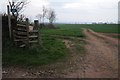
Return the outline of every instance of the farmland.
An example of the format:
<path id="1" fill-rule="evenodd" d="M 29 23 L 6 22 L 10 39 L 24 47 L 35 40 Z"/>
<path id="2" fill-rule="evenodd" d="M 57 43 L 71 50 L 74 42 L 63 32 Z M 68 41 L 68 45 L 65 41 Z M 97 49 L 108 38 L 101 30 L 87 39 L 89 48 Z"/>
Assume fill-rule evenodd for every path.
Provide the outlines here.
<path id="1" fill-rule="evenodd" d="M 85 38 L 85 35 L 83 33 L 82 28 L 87 28 L 92 29 L 97 32 L 114 33 L 118 33 L 118 25 L 92 25 L 88 24 L 90 25 L 85 24 L 87 25 L 81 24 L 83 25 L 77 24 L 57 24 L 56 26 L 60 28 L 56 29 L 52 29 L 44 28 L 41 30 L 42 35 L 43 33 L 42 37 L 44 48 L 43 47 L 39 47 L 39 46 L 35 49 L 28 50 L 26 49 L 21 49 L 23 50 L 16 48 L 14 48 L 10 46 L 6 46 L 11 42 L 7 42 L 5 46 L 4 44 L 3 50 L 4 54 L 3 55 L 3 64 L 12 64 L 14 63 L 24 65 L 38 65 L 47 64 L 53 62 L 58 59 L 63 58 L 67 55 L 68 51 L 65 46 L 61 39 L 57 38 L 61 36 L 68 37 L 73 37 L 77 38 L 77 37 L 81 38 Z M 52 36 L 52 35 L 56 35 L 57 36 Z M 32 57 L 32 61 L 31 59 Z M 9 54 L 10 53 L 12 54 Z"/>
<path id="2" fill-rule="evenodd" d="M 58 27 L 56 29 L 52 29 L 46 28 L 41 29 L 40 31 L 42 38 L 42 45 L 44 46 L 38 46 L 28 49 L 23 49 L 17 48 L 12 46 L 9 41 L 7 41 L 7 38 L 5 42 L 7 42 L 4 46 L 3 44 L 3 66 L 12 65 L 10 66 L 16 65 L 29 67 L 31 66 L 35 68 L 37 72 L 39 70 L 46 71 L 53 70 L 52 74 L 54 75 L 52 76 L 56 76 L 56 74 L 64 76 L 63 75 L 62 73 L 74 75 L 69 72 L 75 72 L 74 74 L 78 74 L 76 71 L 75 73 L 76 70 L 80 71 L 79 73 L 83 73 L 81 72 L 82 70 L 80 69 L 87 66 L 84 66 L 84 63 L 89 66 L 91 66 L 83 61 L 85 61 L 89 62 L 89 60 L 92 64 L 94 63 L 95 64 L 99 62 L 100 63 L 99 61 L 103 61 L 101 62 L 101 66 L 105 62 L 107 63 L 113 61 L 108 57 L 112 55 L 112 59 L 114 59 L 113 52 L 117 50 L 116 46 L 112 46 L 115 45 L 117 45 L 117 42 L 115 38 L 111 38 L 103 36 L 100 35 L 102 34 L 95 33 L 90 30 L 92 30 L 96 32 L 104 33 L 111 34 L 109 33 L 115 34 L 119 33 L 118 30 L 118 25 L 112 24 L 94 24 L 96 25 L 90 24 L 57 24 L 54 26 Z M 109 56 L 104 56 L 105 57 L 101 58 L 101 53 L 104 53 L 104 55 L 107 55 L 106 51 L 110 51 L 109 50 L 111 51 L 107 53 L 111 54 Z M 108 50 L 108 44 L 105 42 L 108 42 L 111 47 Z M 87 53 L 89 58 L 83 58 Z M 109 63 L 113 68 L 114 66 L 113 67 L 114 64 L 113 63 Z M 97 57 L 96 56 L 99 56 L 97 60 L 93 60 Z M 44 75 L 48 75 L 49 72 L 46 72 Z M 23 68 L 23 70 L 20 68 L 23 72 L 24 74 L 25 72 Z M 90 60 L 90 59 L 91 58 L 93 61 Z M 103 75 L 107 75 L 105 74 L 103 73 Z M 43 68 L 46 67 L 47 65 L 47 68 Z M 103 38 L 104 40 L 104 41 L 102 40 Z M 40 67 L 40 68 L 37 67 L 41 66 Z M 70 76 L 68 75 L 67 75 L 68 77 Z M 76 77 L 76 76 L 77 75 L 73 76 Z M 78 76 L 81 77 L 81 75 Z M 114 43 L 116 44 L 111 44 Z M 97 52 L 98 54 L 95 53 Z M 116 61 L 115 64 L 116 66 Z M 38 75 L 33 75 L 36 76 Z"/>
<path id="3" fill-rule="evenodd" d="M 75 0 L 58 0 L 60 1 L 54 0 L 7 0 L 3 1 L 3 0 L 0 3 L 2 7 L 0 9 L 1 20 L 2 38 L 2 49 L 1 53 L 2 59 L 1 75 L 0 76 L 4 79 L 11 78 L 24 78 L 28 79 L 41 78 L 59 78 L 64 79 L 75 78 L 79 79 L 86 78 L 118 78 L 119 74 L 118 75 L 119 70 L 118 66 L 119 60 L 119 52 L 118 47 L 119 49 L 120 31 L 119 33 L 120 28 L 119 24 L 120 20 L 119 10 L 119 5 L 120 1 L 116 0 L 110 0 L 112 1 L 104 0 Z"/>
<path id="4" fill-rule="evenodd" d="M 73 29 L 78 30 L 82 28 L 87 28 L 92 29 L 97 32 L 101 32 L 110 33 L 118 33 L 118 25 L 116 24 L 63 24 L 59 25 L 56 26 L 58 26 L 62 29 L 71 29 L 75 30 Z"/>
<path id="5" fill-rule="evenodd" d="M 108 33 L 116 33 L 116 34 L 120 33 L 118 29 L 118 25 L 116 24 L 56 24 L 56 27 L 60 28 L 58 29 L 44 29 L 43 28 L 42 33 L 48 35 L 53 35 L 66 36 L 81 37 L 85 37 L 85 36 L 82 31 L 82 28 L 86 28 L 94 30 L 95 32 Z"/>

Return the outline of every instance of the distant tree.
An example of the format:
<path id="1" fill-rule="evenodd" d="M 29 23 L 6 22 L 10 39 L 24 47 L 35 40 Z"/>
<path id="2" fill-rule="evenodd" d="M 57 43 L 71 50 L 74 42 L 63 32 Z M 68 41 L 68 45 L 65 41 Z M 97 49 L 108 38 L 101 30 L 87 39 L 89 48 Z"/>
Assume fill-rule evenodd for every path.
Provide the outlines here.
<path id="1" fill-rule="evenodd" d="M 54 10 L 53 9 L 49 9 L 47 15 L 47 19 L 48 19 L 50 24 L 52 24 L 56 19 L 56 15 Z"/>
<path id="2" fill-rule="evenodd" d="M 45 18 L 48 19 L 50 24 L 52 24 L 56 19 L 56 15 L 54 10 L 49 8 L 49 9 L 44 6 L 43 5 L 42 14 L 41 13 L 36 16 L 40 22 L 42 22 L 44 26 L 44 22 Z"/>
<path id="3" fill-rule="evenodd" d="M 44 25 L 44 20 L 47 14 L 48 10 L 45 6 L 43 6 L 43 10 L 41 11 L 43 11 L 42 15 L 43 23 Z"/>

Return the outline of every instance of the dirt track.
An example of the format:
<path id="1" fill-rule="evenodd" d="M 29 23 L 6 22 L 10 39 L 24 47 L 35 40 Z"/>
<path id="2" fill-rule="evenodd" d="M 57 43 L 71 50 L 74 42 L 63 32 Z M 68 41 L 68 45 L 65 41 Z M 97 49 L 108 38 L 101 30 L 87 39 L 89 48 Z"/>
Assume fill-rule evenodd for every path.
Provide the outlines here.
<path id="1" fill-rule="evenodd" d="M 113 78 L 118 77 L 118 40 L 114 38 L 106 36 L 103 35 L 95 32 L 89 29 L 88 30 L 84 29 L 84 32 L 87 37 L 89 43 L 90 44 L 86 45 L 87 52 L 88 50 L 88 55 L 86 55 L 86 65 L 89 65 L 89 68 L 87 68 L 85 73 L 85 77 L 93 77 L 100 78 L 98 77 L 102 78 L 100 77 L 105 78 Z"/>
<path id="2" fill-rule="evenodd" d="M 117 78 L 118 76 L 118 40 L 114 38 L 109 37 L 95 32 L 89 29 L 84 29 L 84 32 L 86 36 L 86 41 L 89 43 L 86 45 L 86 49 L 87 51 L 86 56 L 85 56 L 83 61 L 82 62 L 83 67 L 84 71 L 78 70 L 78 71 L 74 73 L 68 74 L 67 77 L 82 78 L 80 77 L 85 78 Z M 81 73 L 83 74 L 85 75 L 81 75 Z M 80 62 L 79 64 L 81 64 Z"/>
<path id="3" fill-rule="evenodd" d="M 51 67 L 51 65 L 48 67 L 46 67 L 50 69 L 53 68 L 53 70 L 56 70 L 56 68 L 55 66 L 61 67 L 65 66 L 63 67 L 67 66 L 69 70 L 70 66 L 73 65 L 71 66 L 75 65 L 75 67 L 71 67 L 71 68 L 75 69 L 73 68 L 77 67 L 77 70 L 70 71 L 65 70 L 64 69 L 65 73 L 61 74 L 53 73 L 52 75 L 48 76 L 48 72 L 47 72 L 45 77 L 50 77 L 50 76 L 59 77 L 76 78 L 117 78 L 118 76 L 118 40 L 114 38 L 103 35 L 104 34 L 97 33 L 89 29 L 83 29 L 86 36 L 86 38 L 85 40 L 87 43 L 85 47 L 86 48 L 86 52 L 85 56 L 79 56 L 76 52 L 75 54 L 75 49 L 74 45 L 71 41 L 67 40 L 64 40 L 67 48 L 69 48 L 71 53 L 73 53 L 72 56 L 70 63 L 72 60 L 74 64 L 69 65 L 68 62 L 61 63 L 55 64 L 52 65 L 55 67 Z M 38 69 L 35 71 L 33 71 L 34 69 L 32 71 L 23 69 L 22 68 L 18 68 L 12 67 L 14 68 L 7 67 L 2 69 L 6 71 L 9 73 L 3 76 L 6 77 L 17 77 L 15 78 L 26 77 L 31 78 L 42 77 L 42 75 L 34 74 L 29 74 L 35 72 L 35 73 L 39 71 L 39 69 Z M 28 75 L 30 76 L 26 76 L 26 74 Z M 57 74 L 57 76 L 55 75 Z M 71 46 L 73 47 L 70 47 Z M 31 73 L 28 73 L 29 72 Z"/>

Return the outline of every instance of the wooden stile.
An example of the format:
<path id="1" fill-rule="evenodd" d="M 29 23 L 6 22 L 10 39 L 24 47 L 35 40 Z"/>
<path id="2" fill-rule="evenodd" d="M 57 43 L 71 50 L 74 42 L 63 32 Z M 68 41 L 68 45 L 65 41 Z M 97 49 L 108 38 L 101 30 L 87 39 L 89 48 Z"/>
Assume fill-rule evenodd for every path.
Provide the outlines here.
<path id="1" fill-rule="evenodd" d="M 27 17 L 26 20 L 26 25 L 17 24 L 16 28 L 15 26 L 13 32 L 14 40 L 15 44 L 19 47 L 28 47 L 29 49 L 30 45 L 39 43 L 39 31 L 38 30 L 39 26 L 38 21 L 35 21 L 34 24 L 35 24 L 33 30 L 30 30 L 29 27 L 29 21 Z"/>

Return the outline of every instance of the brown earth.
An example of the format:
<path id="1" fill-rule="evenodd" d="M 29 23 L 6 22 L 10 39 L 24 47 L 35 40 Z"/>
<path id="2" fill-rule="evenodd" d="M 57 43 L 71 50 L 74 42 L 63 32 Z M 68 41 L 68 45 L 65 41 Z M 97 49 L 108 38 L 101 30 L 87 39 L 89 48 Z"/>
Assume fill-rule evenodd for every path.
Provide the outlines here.
<path id="1" fill-rule="evenodd" d="M 78 51 L 77 51 L 75 47 L 75 43 L 68 39 L 65 39 L 63 40 L 66 46 L 69 50 L 70 51 L 70 55 L 68 61 L 64 61 L 53 64 L 48 65 L 39 67 L 40 68 L 31 68 L 27 69 L 18 67 L 4 67 L 3 70 L 3 77 L 24 78 L 24 77 L 31 78 L 51 77 L 55 77 L 60 78 L 58 77 L 73 78 L 117 78 L 118 76 L 118 42 L 117 38 L 113 38 L 99 33 L 97 33 L 89 29 L 83 29 L 84 31 L 85 36 L 86 34 L 86 39 L 82 39 L 78 38 L 77 40 L 81 41 L 83 40 L 87 42 L 87 43 L 85 46 L 86 51 L 84 55 L 81 56 Z"/>
<path id="2" fill-rule="evenodd" d="M 86 55 L 86 66 L 88 62 L 89 67 L 90 66 L 87 70 L 86 68 L 86 72 L 85 77 L 89 77 L 87 78 L 91 77 L 94 78 L 92 77 L 101 78 L 113 78 L 118 77 L 118 39 L 117 39 L 103 35 L 95 32 L 89 29 L 88 30 L 84 29 L 84 32 L 87 37 L 89 43 L 90 44 L 86 45 L 87 52 L 88 50 L 88 55 Z"/>
<path id="3" fill-rule="evenodd" d="M 85 58 L 84 56 L 84 61 L 82 62 L 83 64 L 84 69 L 84 73 L 83 73 L 84 75 L 82 77 L 87 78 L 117 78 L 118 76 L 118 40 L 114 38 L 109 37 L 95 32 L 89 29 L 84 29 L 84 32 L 87 38 L 86 37 L 88 44 L 87 43 L 86 48 L 87 52 Z M 76 71 L 78 72 L 72 73 L 68 73 L 67 77 L 81 78 L 81 74 L 80 75 L 81 71 L 81 70 Z"/>

